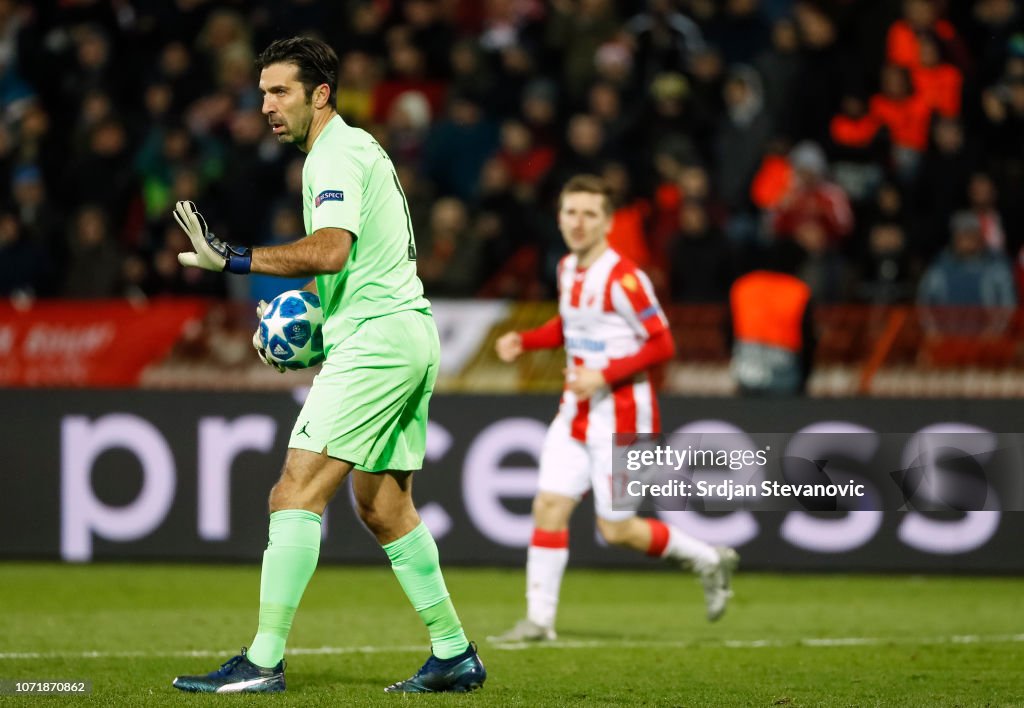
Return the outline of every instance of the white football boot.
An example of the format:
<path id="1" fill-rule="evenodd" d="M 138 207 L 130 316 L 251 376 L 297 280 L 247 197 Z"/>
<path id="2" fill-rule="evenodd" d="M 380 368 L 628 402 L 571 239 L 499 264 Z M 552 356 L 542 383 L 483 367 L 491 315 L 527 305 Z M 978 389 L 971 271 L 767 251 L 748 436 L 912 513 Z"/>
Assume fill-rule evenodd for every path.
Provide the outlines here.
<path id="1" fill-rule="evenodd" d="M 489 641 L 496 643 L 536 643 L 556 640 L 557 636 L 553 628 L 540 625 L 527 618 L 521 620 L 511 629 L 500 635 L 488 637 Z"/>
<path id="2" fill-rule="evenodd" d="M 718 562 L 703 569 L 699 573 L 704 592 L 708 620 L 712 622 L 717 620 L 724 614 L 728 601 L 732 597 L 731 580 L 732 573 L 736 570 L 739 560 L 739 555 L 734 549 L 717 545 L 714 549 L 718 557 Z"/>

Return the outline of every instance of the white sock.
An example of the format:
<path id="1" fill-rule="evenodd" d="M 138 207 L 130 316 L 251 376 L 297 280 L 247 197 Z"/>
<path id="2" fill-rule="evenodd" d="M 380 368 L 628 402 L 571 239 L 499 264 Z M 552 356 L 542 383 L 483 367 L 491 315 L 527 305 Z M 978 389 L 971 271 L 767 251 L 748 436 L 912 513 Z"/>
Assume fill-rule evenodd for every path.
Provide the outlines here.
<path id="1" fill-rule="evenodd" d="M 656 519 L 646 519 L 651 528 L 652 539 L 648 554 L 680 563 L 686 562 L 691 564 L 695 571 L 699 572 L 718 563 L 718 555 L 712 546 Z"/>
<path id="2" fill-rule="evenodd" d="M 553 629 L 558 606 L 560 587 L 569 556 L 568 547 L 554 548 L 536 546 L 531 544 L 528 550 L 527 569 L 527 616 L 534 624 Z"/>

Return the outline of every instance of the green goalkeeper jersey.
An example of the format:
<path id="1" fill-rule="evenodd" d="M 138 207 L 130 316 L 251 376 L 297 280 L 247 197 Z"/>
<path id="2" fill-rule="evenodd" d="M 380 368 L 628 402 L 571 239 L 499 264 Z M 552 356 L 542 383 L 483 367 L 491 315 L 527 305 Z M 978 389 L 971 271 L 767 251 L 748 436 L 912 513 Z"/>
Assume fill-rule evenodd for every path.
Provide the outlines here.
<path id="1" fill-rule="evenodd" d="M 340 273 L 316 276 L 316 284 L 325 318 L 323 333 L 326 353 L 349 336 L 363 320 L 407 310 L 429 311 L 429 301 L 424 298 L 422 284 L 417 276 L 415 243 L 407 203 L 392 162 L 386 153 L 367 132 L 347 125 L 340 116 L 335 116 L 325 126 L 306 157 L 303 169 L 303 217 L 307 235 L 326 227 L 341 228 L 350 231 L 355 238 L 345 267 Z"/>

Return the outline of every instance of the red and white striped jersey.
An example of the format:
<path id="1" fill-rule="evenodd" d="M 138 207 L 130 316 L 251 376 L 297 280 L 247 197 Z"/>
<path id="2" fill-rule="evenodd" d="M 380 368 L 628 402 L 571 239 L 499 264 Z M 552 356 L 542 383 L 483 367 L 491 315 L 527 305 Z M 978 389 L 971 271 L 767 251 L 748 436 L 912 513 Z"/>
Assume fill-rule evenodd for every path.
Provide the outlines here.
<path id="1" fill-rule="evenodd" d="M 657 300 L 650 280 L 636 265 L 609 248 L 588 269 L 578 269 L 576 256 L 572 253 L 561 260 L 558 271 L 559 308 L 569 369 L 578 366 L 604 370 L 612 360 L 637 354 L 646 339 L 668 328 L 667 320 Z M 613 433 L 660 433 L 660 416 L 657 401 L 648 374 L 645 370 L 628 380 L 601 389 L 588 400 L 579 401 L 567 387 L 563 392 L 559 413 L 570 425 L 572 437 L 582 441 L 609 442 Z"/>

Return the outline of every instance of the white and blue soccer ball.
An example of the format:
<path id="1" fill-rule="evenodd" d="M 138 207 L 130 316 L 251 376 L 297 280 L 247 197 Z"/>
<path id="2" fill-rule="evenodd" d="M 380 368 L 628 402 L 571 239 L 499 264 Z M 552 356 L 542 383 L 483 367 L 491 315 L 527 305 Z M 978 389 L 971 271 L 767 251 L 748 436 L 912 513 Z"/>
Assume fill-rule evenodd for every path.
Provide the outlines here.
<path id="1" fill-rule="evenodd" d="M 269 359 L 289 369 L 302 369 L 320 364 L 325 359 L 322 329 L 324 318 L 318 296 L 307 291 L 288 290 L 275 297 L 264 310 L 258 329 L 259 341 Z"/>

